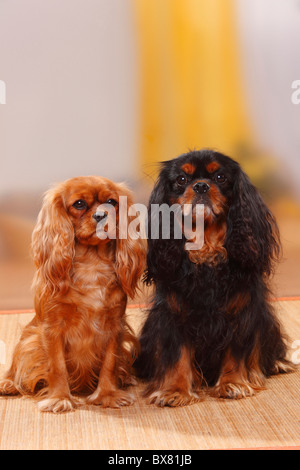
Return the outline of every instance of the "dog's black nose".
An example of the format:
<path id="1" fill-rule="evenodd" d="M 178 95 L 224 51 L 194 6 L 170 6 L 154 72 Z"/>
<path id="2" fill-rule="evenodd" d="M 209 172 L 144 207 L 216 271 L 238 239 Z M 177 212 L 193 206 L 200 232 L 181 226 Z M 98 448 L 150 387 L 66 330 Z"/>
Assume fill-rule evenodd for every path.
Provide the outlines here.
<path id="1" fill-rule="evenodd" d="M 201 194 L 208 192 L 210 190 L 210 186 L 207 183 L 203 182 L 198 182 L 193 186 L 193 190 L 198 193 Z"/>
<path id="2" fill-rule="evenodd" d="M 92 216 L 98 224 L 101 220 L 102 220 L 107 217 L 107 214 L 105 213 L 97 213 L 97 212 L 92 215 Z"/>

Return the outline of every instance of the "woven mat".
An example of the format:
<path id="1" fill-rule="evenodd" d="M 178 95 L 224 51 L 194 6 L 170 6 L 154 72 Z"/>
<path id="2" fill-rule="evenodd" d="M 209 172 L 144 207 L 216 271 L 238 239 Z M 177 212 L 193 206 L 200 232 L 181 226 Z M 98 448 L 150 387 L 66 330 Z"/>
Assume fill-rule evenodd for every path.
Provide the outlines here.
<path id="1" fill-rule="evenodd" d="M 32 399 L 16 397 L 0 397 L 0 449 L 94 449 L 117 450 L 188 450 L 207 449 L 300 448 L 300 403 L 299 399 L 300 381 L 300 372 L 273 377 L 267 381 L 267 390 L 260 392 L 257 396 L 235 401 L 207 397 L 204 401 L 193 405 L 179 408 L 158 408 L 152 405 L 147 405 L 140 395 L 141 385 L 132 389 L 136 396 L 136 403 L 132 406 L 119 409 L 104 409 L 94 406 L 86 406 L 73 412 L 59 415 L 48 413 L 40 413 Z M 6 365 L 0 363 L 0 377 L 10 362 L 13 347 L 16 343 L 22 328 L 33 317 L 32 313 L 1 313 L 0 318 L 0 362 L 4 362 L 6 355 Z M 299 340 L 298 351 L 300 347 L 300 300 L 276 302 L 276 308 L 292 341 Z M 138 327 L 143 317 L 143 309 L 129 308 L 127 312 L 132 323 Z"/>

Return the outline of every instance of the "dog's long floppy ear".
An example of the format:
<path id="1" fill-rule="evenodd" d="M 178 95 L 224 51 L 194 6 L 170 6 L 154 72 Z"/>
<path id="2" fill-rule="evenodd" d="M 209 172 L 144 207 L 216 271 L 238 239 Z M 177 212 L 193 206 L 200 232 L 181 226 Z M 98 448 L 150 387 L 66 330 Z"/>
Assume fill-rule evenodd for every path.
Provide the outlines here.
<path id="1" fill-rule="evenodd" d="M 37 269 L 34 281 L 33 287 L 42 295 L 46 293 L 53 294 L 68 287 L 69 272 L 71 267 L 74 254 L 75 239 L 73 226 L 65 210 L 61 194 L 61 190 L 57 187 L 48 191 L 45 195 L 43 202 L 42 208 L 38 216 L 37 222 L 32 235 L 32 252 L 35 265 Z"/>
<path id="2" fill-rule="evenodd" d="M 162 225 L 162 212 L 158 209 L 164 205 L 170 207 L 172 204 L 169 198 L 169 182 L 167 176 L 168 170 L 165 165 L 162 169 L 150 196 L 148 207 L 148 238 L 147 261 L 147 266 L 144 280 L 148 285 L 159 280 L 170 280 L 178 270 L 181 260 L 184 255 L 184 244 L 183 237 L 180 239 L 174 239 L 174 220 L 172 220 L 172 214 L 170 214 L 170 237 L 164 239 Z"/>
<path id="3" fill-rule="evenodd" d="M 271 273 L 273 261 L 278 259 L 280 252 L 280 244 L 279 231 L 274 217 L 265 204 L 257 190 L 250 181 L 247 175 L 238 167 L 237 178 L 234 185 L 232 203 L 228 213 L 227 222 L 227 226 L 226 247 L 229 257 L 245 268 L 248 266 L 252 270 L 269 275 Z"/>
<path id="4" fill-rule="evenodd" d="M 116 240 L 116 253 L 115 268 L 118 279 L 124 291 L 129 297 L 133 298 L 138 287 L 139 280 L 145 269 L 145 260 L 146 252 L 145 241 L 130 229 L 130 224 L 134 221 L 134 216 L 129 215 L 130 208 L 133 204 L 132 194 L 125 185 L 119 184 L 118 187 L 119 196 L 127 196 L 126 204 L 122 208 L 123 211 L 127 211 L 125 215 L 127 220 L 122 219 L 123 215 L 119 214 L 119 221 L 118 234 Z M 122 223 L 126 225 L 124 234 L 124 227 L 119 227 Z M 120 238 L 120 234 L 122 232 L 122 238 Z M 121 211 L 121 206 L 119 206 L 119 210 Z"/>

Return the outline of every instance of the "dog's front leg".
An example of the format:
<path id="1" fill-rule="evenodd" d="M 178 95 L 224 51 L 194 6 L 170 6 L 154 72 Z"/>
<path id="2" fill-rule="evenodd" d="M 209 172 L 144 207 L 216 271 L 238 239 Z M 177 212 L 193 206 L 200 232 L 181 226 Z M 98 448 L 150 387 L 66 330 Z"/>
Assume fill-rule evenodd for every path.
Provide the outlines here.
<path id="1" fill-rule="evenodd" d="M 132 404 L 134 400 L 134 397 L 126 391 L 117 388 L 117 379 L 118 341 L 116 336 L 111 336 L 107 343 L 105 350 L 104 357 L 99 376 L 98 385 L 96 389 L 87 399 L 87 403 L 107 407 L 118 408 L 121 406 L 126 406 Z"/>
<path id="2" fill-rule="evenodd" d="M 39 402 L 38 407 L 40 411 L 47 411 L 57 413 L 69 411 L 73 410 L 76 405 L 75 401 L 71 397 L 68 381 L 68 374 L 65 359 L 62 335 L 53 334 L 45 334 L 45 345 L 46 353 L 49 365 L 48 376 L 47 383 L 48 381 L 48 386 L 46 389 L 47 393 L 46 397 Z"/>

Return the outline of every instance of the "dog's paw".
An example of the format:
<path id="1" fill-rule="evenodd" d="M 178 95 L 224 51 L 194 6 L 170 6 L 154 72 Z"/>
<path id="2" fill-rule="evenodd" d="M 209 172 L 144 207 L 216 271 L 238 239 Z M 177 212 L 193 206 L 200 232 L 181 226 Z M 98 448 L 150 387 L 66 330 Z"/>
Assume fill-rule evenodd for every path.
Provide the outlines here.
<path id="1" fill-rule="evenodd" d="M 287 360 L 281 360 L 283 361 L 278 360 L 275 365 L 274 370 L 274 374 L 278 374 L 295 372 L 297 370 L 297 366 L 291 362 Z"/>
<path id="2" fill-rule="evenodd" d="M 0 381 L 0 395 L 15 395 L 19 393 L 15 386 L 14 385 L 13 381 L 10 379 L 4 379 Z"/>
<path id="3" fill-rule="evenodd" d="M 246 383 L 223 383 L 216 386 L 212 391 L 211 395 L 215 397 L 220 398 L 239 399 L 253 396 L 256 392 L 255 388 L 251 387 L 251 385 Z"/>
<path id="4" fill-rule="evenodd" d="M 41 400 L 38 404 L 38 409 L 43 412 L 63 413 L 66 412 L 72 411 L 76 408 L 78 407 L 79 403 L 73 399 L 65 397 L 49 397 Z"/>
<path id="5" fill-rule="evenodd" d="M 128 406 L 134 403 L 134 396 L 126 391 L 120 390 L 104 391 L 100 391 L 100 392 L 96 390 L 93 394 L 88 397 L 86 401 L 88 405 L 89 404 L 98 405 L 103 407 L 118 408 L 122 406 Z"/>
<path id="6" fill-rule="evenodd" d="M 161 407 L 168 406 L 172 407 L 183 406 L 189 405 L 200 401 L 202 398 L 198 394 L 191 392 L 185 392 L 177 390 L 175 391 L 163 391 L 159 390 L 152 393 L 148 398 L 148 404 L 154 404 Z"/>

